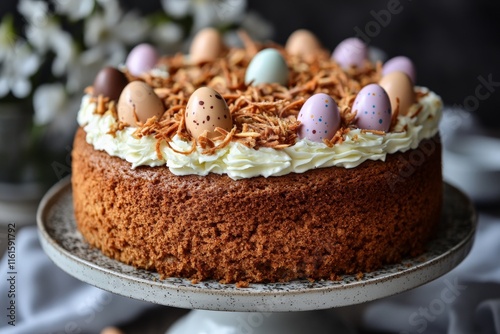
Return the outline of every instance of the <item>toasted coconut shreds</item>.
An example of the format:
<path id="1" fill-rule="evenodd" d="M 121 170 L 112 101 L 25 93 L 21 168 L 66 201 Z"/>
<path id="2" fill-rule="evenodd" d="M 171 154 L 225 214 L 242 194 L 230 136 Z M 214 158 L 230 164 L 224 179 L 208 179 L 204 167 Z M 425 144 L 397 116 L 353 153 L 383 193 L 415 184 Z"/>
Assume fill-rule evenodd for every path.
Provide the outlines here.
<path id="1" fill-rule="evenodd" d="M 381 130 L 373 130 L 363 129 L 362 128 L 361 133 L 369 133 L 377 135 L 382 135 L 382 136 L 386 134 L 386 132 Z"/>
<path id="2" fill-rule="evenodd" d="M 153 87 L 158 96 L 162 99 L 166 110 L 160 119 L 150 119 L 146 123 L 138 125 L 134 133 L 134 137 L 153 136 L 158 142 L 156 149 L 160 158 L 162 142 L 173 149 L 170 144 L 174 136 L 187 140 L 193 139 L 186 129 L 184 115 L 189 96 L 199 87 L 208 86 L 218 91 L 226 101 L 233 119 L 233 130 L 224 132 L 221 130 L 216 138 L 201 137 L 196 140 L 205 154 L 212 154 L 232 141 L 241 143 L 251 148 L 269 147 L 280 149 L 293 145 L 296 141 L 300 123 L 297 118 L 301 107 L 310 96 L 317 93 L 327 93 L 338 103 L 341 119 L 341 127 L 333 137 L 324 141 L 327 145 L 332 146 L 343 141 L 355 118 L 355 113 L 351 108 L 357 93 L 365 84 L 377 82 L 380 78 L 381 64 L 372 64 L 361 70 L 352 69 L 348 71 L 344 71 L 330 59 L 327 52 L 320 53 L 316 59 L 307 62 L 299 57 L 288 55 L 281 47 L 274 44 L 264 45 L 252 41 L 245 35 L 245 49 L 231 48 L 219 59 L 196 66 L 188 64 L 181 54 L 162 58 L 159 65 L 168 69 L 168 76 L 157 77 L 147 74 L 138 79 L 127 74 L 129 80 L 143 80 Z M 246 69 L 253 55 L 263 47 L 275 47 L 285 56 L 290 71 L 289 80 L 287 87 L 276 84 L 262 84 L 255 86 L 245 85 L 244 78 Z M 94 99 L 98 106 L 98 113 L 111 109 L 116 119 L 116 102 L 99 97 Z M 120 124 L 109 132 L 114 133 L 127 125 Z M 223 141 L 218 145 L 214 144 L 214 139 Z M 188 155 L 191 152 L 179 152 Z"/>
<path id="3" fill-rule="evenodd" d="M 111 136 L 116 137 L 116 132 L 125 129 L 128 125 L 125 123 L 120 121 L 120 122 L 117 123 L 109 129 L 108 134 L 113 135 Z"/>
<path id="4" fill-rule="evenodd" d="M 398 120 L 400 105 L 400 101 L 399 97 L 396 97 L 396 106 L 393 113 L 391 117 L 391 121 L 390 130 L 394 129 L 395 125 L 396 126 Z"/>

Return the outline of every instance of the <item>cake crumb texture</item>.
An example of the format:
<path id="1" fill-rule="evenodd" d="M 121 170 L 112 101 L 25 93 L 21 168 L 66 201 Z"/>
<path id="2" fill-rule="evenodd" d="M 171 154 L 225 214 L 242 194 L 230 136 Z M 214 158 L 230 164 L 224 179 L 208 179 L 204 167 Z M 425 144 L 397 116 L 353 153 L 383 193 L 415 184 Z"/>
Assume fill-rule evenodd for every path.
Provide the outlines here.
<path id="1" fill-rule="evenodd" d="M 367 272 L 380 268 L 383 264 L 399 262 L 406 256 L 415 256 L 423 252 L 440 219 L 442 199 L 441 149 L 438 136 L 421 142 L 418 149 L 387 155 L 386 161 L 367 161 L 352 169 L 332 167 L 268 178 L 258 177 L 234 181 L 227 176 L 219 174 L 176 176 L 165 166 L 131 168 L 128 162 L 96 150 L 85 141 L 85 132 L 80 127 L 74 139 L 72 183 L 75 215 L 79 229 L 87 241 L 108 256 L 136 267 L 158 271 L 161 277 L 184 277 L 196 281 L 214 279 L 224 283 L 237 283 L 243 287 L 249 282 L 282 282 L 298 279 L 338 279 L 341 275 Z"/>

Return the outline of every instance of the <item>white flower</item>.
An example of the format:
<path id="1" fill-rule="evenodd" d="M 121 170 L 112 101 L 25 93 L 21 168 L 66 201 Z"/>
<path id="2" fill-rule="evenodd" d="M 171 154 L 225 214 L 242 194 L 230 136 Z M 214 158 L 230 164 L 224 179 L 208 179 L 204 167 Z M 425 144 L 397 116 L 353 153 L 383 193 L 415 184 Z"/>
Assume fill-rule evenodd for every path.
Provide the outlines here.
<path id="1" fill-rule="evenodd" d="M 212 0 L 212 6 L 220 22 L 225 23 L 229 23 L 238 22 L 244 17 L 246 9 L 247 1 L 245 0 Z"/>
<path id="2" fill-rule="evenodd" d="M 123 13 L 118 0 L 96 0 L 97 4 L 104 9 L 104 13 L 106 17 L 106 21 L 109 22 L 114 22 L 112 21 L 118 22 L 121 17 Z"/>
<path id="3" fill-rule="evenodd" d="M 119 6 L 117 6 L 113 0 L 100 0 L 104 5 L 104 13 L 96 13 L 86 19 L 84 31 L 84 41 L 86 45 L 91 47 L 100 44 L 106 43 L 112 41 L 116 41 L 127 44 L 139 43 L 143 39 L 150 28 L 150 26 L 146 19 L 142 18 L 135 12 L 129 12 L 124 15 Z"/>
<path id="4" fill-rule="evenodd" d="M 171 16 L 175 18 L 181 18 L 187 16 L 190 12 L 191 7 L 193 1 L 189 0 L 162 0 L 161 2 L 164 10 Z"/>
<path id="5" fill-rule="evenodd" d="M 263 19 L 257 13 L 253 12 L 248 12 L 240 23 L 240 28 L 244 30 L 249 34 L 252 39 L 257 40 L 266 40 L 270 38 L 274 33 L 273 26 Z M 224 41 L 226 45 L 237 47 L 242 47 L 243 44 L 239 35 L 236 30 L 228 30 L 224 35 Z"/>
<path id="6" fill-rule="evenodd" d="M 57 114 L 63 111 L 66 103 L 67 97 L 64 87 L 61 83 L 55 83 L 53 84 L 44 84 L 40 86 L 34 91 L 33 102 L 34 112 L 35 110 L 34 118 L 34 122 L 39 125 L 44 125 L 50 123 L 55 118 Z"/>
<path id="7" fill-rule="evenodd" d="M 151 26 L 148 20 L 139 16 L 139 12 L 132 11 L 121 16 L 119 22 L 113 27 L 112 32 L 112 38 L 116 38 L 120 41 L 129 45 L 134 45 L 142 42 L 149 32 L 151 28 Z"/>
<path id="8" fill-rule="evenodd" d="M 241 28 L 248 32 L 251 37 L 256 40 L 265 40 L 270 38 L 274 33 L 274 29 L 273 25 L 261 17 L 258 13 L 254 12 L 248 12 L 245 16 L 241 22 Z"/>
<path id="9" fill-rule="evenodd" d="M 66 15 L 72 20 L 79 20 L 89 16 L 92 12 L 94 8 L 95 2 L 94 0 L 54 0 L 56 13 Z"/>
<path id="10" fill-rule="evenodd" d="M 40 59 L 38 55 L 32 51 L 25 41 L 19 40 L 11 48 L 2 50 L 4 53 L 0 69 L 0 98 L 6 96 L 10 91 L 17 98 L 23 98 L 29 95 L 32 86 L 30 79 L 33 74 L 37 71 L 40 65 Z"/>
<path id="11" fill-rule="evenodd" d="M 246 6 L 246 0 L 162 0 L 162 5 L 165 12 L 173 17 L 180 18 L 188 15 L 192 15 L 194 19 L 193 28 L 192 26 L 193 31 L 197 31 L 205 27 L 228 24 L 238 22 L 244 17 Z"/>
<path id="12" fill-rule="evenodd" d="M 56 152 L 60 152 L 64 150 L 73 137 L 77 125 L 76 121 L 78 108 L 81 102 L 81 95 L 77 94 L 73 96 L 68 95 L 62 83 L 55 83 L 51 84 L 45 84 L 38 87 L 35 91 L 33 99 L 33 107 L 35 112 L 34 117 L 34 121 L 36 125 L 44 126 L 44 137 L 50 148 Z"/>
<path id="13" fill-rule="evenodd" d="M 151 37 L 154 43 L 162 47 L 162 52 L 168 52 L 179 48 L 183 36 L 183 32 L 182 28 L 177 24 L 173 22 L 165 22 L 167 23 L 159 24 L 154 27 L 152 32 Z"/>
<path id="14" fill-rule="evenodd" d="M 76 51 L 72 36 L 68 32 L 63 30 L 59 24 L 53 19 L 49 19 L 42 25 L 29 25 L 26 31 L 26 35 L 29 43 L 35 47 L 42 55 L 50 51 L 54 52 L 55 58 L 52 64 L 52 73 L 56 76 L 62 76 L 67 70 L 69 65 L 76 55 Z"/>
<path id="15" fill-rule="evenodd" d="M 99 44 L 82 52 L 73 62 L 67 71 L 66 86 L 68 92 L 73 93 L 81 92 L 85 87 L 91 85 L 95 77 L 100 69 L 107 65 L 116 67 L 117 65 L 122 63 L 124 58 L 126 57 L 127 51 L 123 44 L 116 42 L 111 42 L 107 43 Z"/>
<path id="16" fill-rule="evenodd" d="M 39 26 L 43 26 L 47 23 L 49 11 L 48 6 L 48 2 L 44 1 L 26 0 L 21 0 L 19 3 L 17 8 L 20 14 L 22 14 L 24 19 L 28 22 L 29 25 Z"/>
<path id="17" fill-rule="evenodd" d="M 0 23 L 0 62 L 4 61 L 9 53 L 13 48 L 16 42 L 17 37 L 14 30 L 13 22 L 13 18 L 5 16 Z"/>
<path id="18" fill-rule="evenodd" d="M 92 83 L 95 76 L 100 69 L 105 66 L 117 66 L 123 63 L 127 55 L 128 46 L 138 44 L 143 41 L 151 26 L 146 19 L 141 17 L 135 12 L 131 12 L 123 13 L 117 1 L 113 0 L 96 0 L 102 10 L 94 13 L 86 18 L 84 22 L 84 51 L 77 56 L 67 70 L 67 88 L 69 92 L 77 92 L 81 90 Z"/>

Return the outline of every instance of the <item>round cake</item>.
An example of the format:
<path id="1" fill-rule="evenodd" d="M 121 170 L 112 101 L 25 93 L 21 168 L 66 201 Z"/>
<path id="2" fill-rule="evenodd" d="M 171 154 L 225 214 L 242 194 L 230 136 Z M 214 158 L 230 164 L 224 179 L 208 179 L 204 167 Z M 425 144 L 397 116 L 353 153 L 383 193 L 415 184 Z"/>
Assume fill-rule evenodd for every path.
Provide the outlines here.
<path id="1" fill-rule="evenodd" d="M 163 277 L 182 277 L 196 281 L 212 279 L 225 283 L 280 282 L 298 279 L 337 279 L 344 274 L 360 274 L 423 252 L 440 220 L 442 200 L 441 151 L 438 128 L 442 105 L 440 98 L 426 88 L 414 86 L 414 65 L 404 56 L 384 63 L 370 61 L 357 40 L 347 39 L 330 54 L 308 31 L 293 33 L 285 47 L 270 43 L 256 43 L 242 33 L 243 48 L 225 47 L 214 30 L 200 32 L 193 42 L 201 41 L 210 48 L 193 45 L 189 55 L 157 56 L 150 45 L 131 52 L 124 67 L 103 69 L 85 95 L 78 116 L 80 128 L 76 133 L 72 156 L 72 178 L 74 210 L 78 228 L 88 242 L 108 256 L 140 268 L 155 270 Z"/>

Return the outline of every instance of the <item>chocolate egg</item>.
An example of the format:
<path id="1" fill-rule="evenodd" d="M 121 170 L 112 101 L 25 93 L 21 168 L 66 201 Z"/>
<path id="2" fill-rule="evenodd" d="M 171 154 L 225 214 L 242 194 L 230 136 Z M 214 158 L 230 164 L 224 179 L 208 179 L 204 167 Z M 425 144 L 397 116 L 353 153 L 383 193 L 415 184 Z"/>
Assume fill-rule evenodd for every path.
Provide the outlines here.
<path id="1" fill-rule="evenodd" d="M 193 92 L 188 101 L 185 112 L 185 123 L 188 131 L 196 140 L 204 131 L 208 131 L 208 138 L 213 138 L 220 135 L 217 131 L 216 133 L 214 128 L 219 127 L 228 131 L 231 131 L 233 124 L 230 112 L 225 100 L 218 92 L 211 88 L 207 87 L 202 87 Z"/>
<path id="2" fill-rule="evenodd" d="M 416 103 L 416 97 L 412 80 L 405 73 L 398 71 L 394 71 L 382 77 L 382 78 L 379 82 L 380 86 L 382 86 L 387 93 L 390 99 L 392 107 L 392 112 L 394 113 L 397 106 L 398 106 L 397 99 L 398 97 L 399 101 L 399 114 L 406 115 L 413 104 Z"/>
<path id="3" fill-rule="evenodd" d="M 94 81 L 93 86 L 94 91 L 93 94 L 96 98 L 100 95 L 107 97 L 111 100 L 118 100 L 119 97 L 123 89 L 128 83 L 128 81 L 124 73 L 112 67 L 105 67 L 98 73 Z"/>
<path id="4" fill-rule="evenodd" d="M 256 85 L 264 83 L 277 83 L 282 85 L 286 85 L 288 81 L 289 70 L 288 69 L 287 64 L 280 52 L 272 48 L 268 48 L 262 50 L 256 54 L 248 65 L 245 75 L 245 83 L 248 84 Z"/>
<path id="5" fill-rule="evenodd" d="M 157 63 L 159 59 L 159 55 L 157 51 L 154 47 L 147 43 L 143 43 L 136 46 L 132 49 L 127 57 L 125 64 L 130 74 L 135 76 L 139 76 L 144 73 L 152 69 Z"/>
<path id="6" fill-rule="evenodd" d="M 388 95 L 380 85 L 376 84 L 369 84 L 361 89 L 357 95 L 353 103 L 352 110 L 356 112 L 356 117 L 355 122 L 358 128 L 369 130 L 389 131 L 391 123 L 391 114 L 392 116 L 391 102 Z"/>
<path id="7" fill-rule="evenodd" d="M 303 57 L 305 60 L 309 61 L 313 60 L 316 55 L 322 50 L 321 44 L 317 38 L 313 33 L 308 30 L 304 29 L 299 29 L 292 33 L 289 37 L 285 45 L 285 49 L 290 55 L 299 56 Z"/>
<path id="8" fill-rule="evenodd" d="M 164 114 L 164 107 L 162 101 L 155 93 L 152 87 L 141 81 L 132 81 L 124 88 L 120 96 L 117 107 L 117 111 L 119 120 L 128 124 L 131 126 L 136 126 L 137 122 L 144 123 L 150 118 L 155 116 L 159 118 Z"/>
<path id="9" fill-rule="evenodd" d="M 342 68 L 347 69 L 354 67 L 360 69 L 364 68 L 366 60 L 368 59 L 368 50 L 366 45 L 363 41 L 358 38 L 352 37 L 344 40 L 335 48 L 332 54 L 332 59 L 339 64 Z"/>
<path id="10" fill-rule="evenodd" d="M 331 139 L 339 128 L 341 119 L 337 104 L 329 95 L 323 93 L 319 93 L 308 98 L 299 112 L 298 119 L 301 123 L 298 132 L 299 138 L 306 138 L 312 141 L 321 142 L 325 139 Z"/>
<path id="11" fill-rule="evenodd" d="M 212 61 L 216 59 L 220 56 L 224 49 L 224 45 L 219 31 L 213 28 L 206 28 L 199 31 L 194 38 L 191 44 L 190 51 L 190 60 L 195 64 L 203 62 Z"/>
<path id="12" fill-rule="evenodd" d="M 407 57 L 403 56 L 399 56 L 392 58 L 385 62 L 382 68 L 382 77 L 392 72 L 396 71 L 400 71 L 407 74 L 414 84 L 416 81 L 416 71 L 414 63 Z"/>

